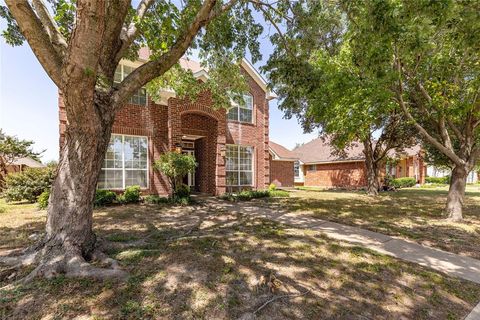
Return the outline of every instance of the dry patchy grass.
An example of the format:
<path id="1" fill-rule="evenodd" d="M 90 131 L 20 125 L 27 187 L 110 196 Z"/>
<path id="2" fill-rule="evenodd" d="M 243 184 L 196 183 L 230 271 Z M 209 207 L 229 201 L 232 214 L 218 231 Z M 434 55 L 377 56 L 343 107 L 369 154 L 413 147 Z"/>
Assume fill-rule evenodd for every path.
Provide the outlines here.
<path id="1" fill-rule="evenodd" d="M 363 192 L 357 191 L 301 190 L 293 193 L 290 199 L 275 200 L 274 204 L 278 205 L 279 200 L 286 208 L 303 213 L 313 213 L 318 218 L 356 226 L 386 234 L 413 240 L 422 244 L 437 247 L 444 250 L 475 258 L 480 259 L 480 185 L 468 186 L 464 208 L 464 221 L 460 223 L 449 222 L 445 219 L 444 210 L 447 193 L 446 187 L 434 188 L 418 188 L 404 189 L 394 192 L 383 192 L 376 198 L 367 196 Z"/>
<path id="2" fill-rule="evenodd" d="M 0 291 L 0 318 L 19 319 L 71 319 L 76 317 L 88 319 L 235 319 L 248 312 L 252 312 L 275 295 L 309 292 L 303 296 L 277 300 L 256 314 L 258 319 L 462 319 L 478 301 L 480 286 L 367 250 L 329 239 L 316 232 L 285 227 L 267 220 L 247 218 L 242 212 L 228 210 L 221 202 L 210 206 L 180 207 L 134 205 L 107 208 L 95 211 L 95 230 L 101 236 L 117 244 L 108 254 L 118 260 L 131 275 L 126 283 L 117 283 L 67 279 L 63 277 L 47 280 L 37 280 L 28 285 L 17 285 Z M 44 213 L 20 208 L 15 214 L 0 214 L 0 249 L 10 249 L 31 242 L 23 235 L 43 230 Z M 268 283 L 272 274 L 279 280 L 279 286 L 273 294 Z M 30 271 L 23 270 L 10 280 L 0 280 L 1 287 Z M 6 227 L 10 230 L 7 237 L 3 231 Z"/>

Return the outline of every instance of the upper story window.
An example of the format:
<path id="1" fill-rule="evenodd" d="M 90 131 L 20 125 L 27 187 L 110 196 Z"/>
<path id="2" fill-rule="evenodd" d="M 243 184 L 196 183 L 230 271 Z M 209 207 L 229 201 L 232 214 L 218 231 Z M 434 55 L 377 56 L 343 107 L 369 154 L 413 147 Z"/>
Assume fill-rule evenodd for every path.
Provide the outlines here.
<path id="1" fill-rule="evenodd" d="M 119 64 L 115 72 L 114 79 L 114 83 L 119 83 L 129 75 L 135 68 L 133 67 L 128 66 L 120 64 Z M 133 104 L 142 105 L 147 105 L 147 93 L 145 88 L 141 88 L 135 92 L 129 99 L 129 103 Z"/>
<path id="2" fill-rule="evenodd" d="M 243 94 L 244 104 L 240 104 L 233 102 L 231 107 L 228 112 L 227 119 L 231 121 L 236 121 L 249 123 L 253 123 L 253 96 L 250 94 Z"/>

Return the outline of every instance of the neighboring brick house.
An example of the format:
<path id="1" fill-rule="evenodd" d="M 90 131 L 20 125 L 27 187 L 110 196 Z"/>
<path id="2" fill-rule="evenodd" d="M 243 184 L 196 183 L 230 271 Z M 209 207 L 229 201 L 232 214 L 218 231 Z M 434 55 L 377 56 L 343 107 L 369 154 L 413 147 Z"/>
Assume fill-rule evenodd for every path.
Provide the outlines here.
<path id="1" fill-rule="evenodd" d="M 274 184 L 278 187 L 294 187 L 295 166 L 295 162 L 299 159 L 293 152 L 278 144 L 272 141 L 269 142 L 270 158 L 270 183 Z"/>
<path id="2" fill-rule="evenodd" d="M 322 187 L 331 188 L 361 188 L 367 185 L 366 174 L 365 157 L 363 151 L 363 145 L 359 143 L 353 143 L 351 147 L 345 150 L 342 154 L 338 154 L 330 144 L 324 138 L 317 138 L 293 150 L 293 152 L 299 159 L 295 164 L 295 185 Z M 421 156 L 421 151 L 419 147 L 406 148 L 403 153 L 390 155 L 398 159 L 396 167 L 389 166 L 381 169 L 381 175 L 384 176 L 386 171 L 395 178 L 402 177 L 413 177 L 420 183 L 424 183 L 426 167 Z"/>
<path id="3" fill-rule="evenodd" d="M 160 101 L 152 101 L 144 89 L 139 90 L 116 116 L 112 132 L 111 143 L 106 154 L 103 167 L 99 178 L 98 187 L 107 189 L 120 190 L 130 185 L 140 185 L 144 193 L 166 195 L 171 190 L 165 176 L 153 169 L 153 163 L 163 153 L 169 150 L 175 150 L 195 155 L 198 165 L 194 173 L 188 175 L 184 181 L 195 191 L 210 194 L 219 194 L 240 189 L 265 189 L 270 182 L 269 143 L 269 100 L 275 97 L 267 89 L 266 82 L 248 61 L 243 60 L 242 67 L 249 86 L 249 92 L 245 96 L 246 105 L 231 105 L 228 109 L 213 110 L 210 94 L 206 92 L 193 101 L 177 98 L 172 90 L 162 90 Z M 148 60 L 148 49 L 141 49 L 138 62 L 122 61 L 115 75 L 115 80 L 120 81 L 136 68 Z M 197 62 L 183 59 L 180 65 L 191 70 L 199 82 L 208 78 L 208 72 Z M 60 142 L 62 145 L 67 121 L 61 97 L 60 98 Z"/>

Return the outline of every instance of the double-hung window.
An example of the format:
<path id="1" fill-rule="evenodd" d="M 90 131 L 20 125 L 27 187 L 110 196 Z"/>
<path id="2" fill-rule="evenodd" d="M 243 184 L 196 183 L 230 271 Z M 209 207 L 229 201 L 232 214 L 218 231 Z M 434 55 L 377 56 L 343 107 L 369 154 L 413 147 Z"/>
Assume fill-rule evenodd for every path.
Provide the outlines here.
<path id="1" fill-rule="evenodd" d="M 113 134 L 109 144 L 99 178 L 98 185 L 98 189 L 124 189 L 129 186 L 138 185 L 142 188 L 148 188 L 148 141 L 147 137 L 136 136 L 116 135 Z"/>
<path id="2" fill-rule="evenodd" d="M 226 145 L 226 183 L 228 187 L 240 187 L 253 186 L 253 161 L 254 157 L 253 155 L 254 151 L 254 147 L 235 145 Z"/>
<path id="3" fill-rule="evenodd" d="M 142 105 L 147 105 L 147 93 L 145 88 L 141 88 L 135 92 L 129 99 L 129 103 L 133 104 Z M 119 83 L 129 75 L 135 68 L 128 66 L 120 64 L 119 64 L 115 72 L 114 81 L 115 83 Z"/>
<path id="4" fill-rule="evenodd" d="M 232 105 L 227 114 L 227 119 L 231 121 L 236 121 L 249 123 L 253 123 L 253 96 L 250 94 L 244 94 L 243 97 L 244 103 L 239 104 L 235 102 L 232 102 Z"/>

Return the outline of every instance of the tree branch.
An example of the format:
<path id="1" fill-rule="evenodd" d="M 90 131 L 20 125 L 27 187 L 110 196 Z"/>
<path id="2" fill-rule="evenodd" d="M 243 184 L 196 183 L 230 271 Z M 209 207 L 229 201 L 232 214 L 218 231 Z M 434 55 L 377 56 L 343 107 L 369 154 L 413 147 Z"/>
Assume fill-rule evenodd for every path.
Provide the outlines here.
<path id="1" fill-rule="evenodd" d="M 124 79 L 120 85 L 117 91 L 115 91 L 112 97 L 113 101 L 117 108 L 121 108 L 123 104 L 136 90 L 155 78 L 162 75 L 172 67 L 184 54 L 191 44 L 193 40 L 202 27 L 206 26 L 210 21 L 210 14 L 217 0 L 205 0 L 197 13 L 194 20 L 178 39 L 168 52 L 164 53 L 158 58 L 148 62 L 137 68 Z"/>
<path id="2" fill-rule="evenodd" d="M 395 57 L 395 62 L 398 73 L 398 90 L 396 93 L 397 97 L 397 101 L 406 116 L 413 124 L 424 138 L 444 154 L 457 165 L 464 166 L 465 162 L 461 159 L 450 149 L 446 147 L 433 137 L 417 122 L 409 111 L 403 99 L 403 92 L 402 73 L 401 64 L 397 55 Z"/>
<path id="3" fill-rule="evenodd" d="M 48 11 L 45 4 L 43 0 L 32 0 L 32 4 L 48 34 L 53 45 L 60 56 L 64 58 L 68 45 L 66 41 L 60 32 L 56 24 Z"/>
<path id="4" fill-rule="evenodd" d="M 43 26 L 41 21 L 34 11 L 27 0 L 4 0 L 16 21 L 22 33 L 25 37 L 35 55 L 48 75 L 59 88 L 61 87 L 61 70 L 63 62 L 62 58 L 54 47 L 48 34 Z"/>
<path id="5" fill-rule="evenodd" d="M 135 21 L 132 21 L 128 27 L 129 28 L 123 28 L 120 37 L 122 41 L 122 46 L 117 55 L 115 60 L 118 61 L 122 58 L 125 52 L 130 46 L 133 42 L 137 36 L 139 31 L 136 26 Z M 138 21 L 142 20 L 148 10 L 155 1 L 153 0 L 141 0 L 137 7 L 136 12 Z"/>

